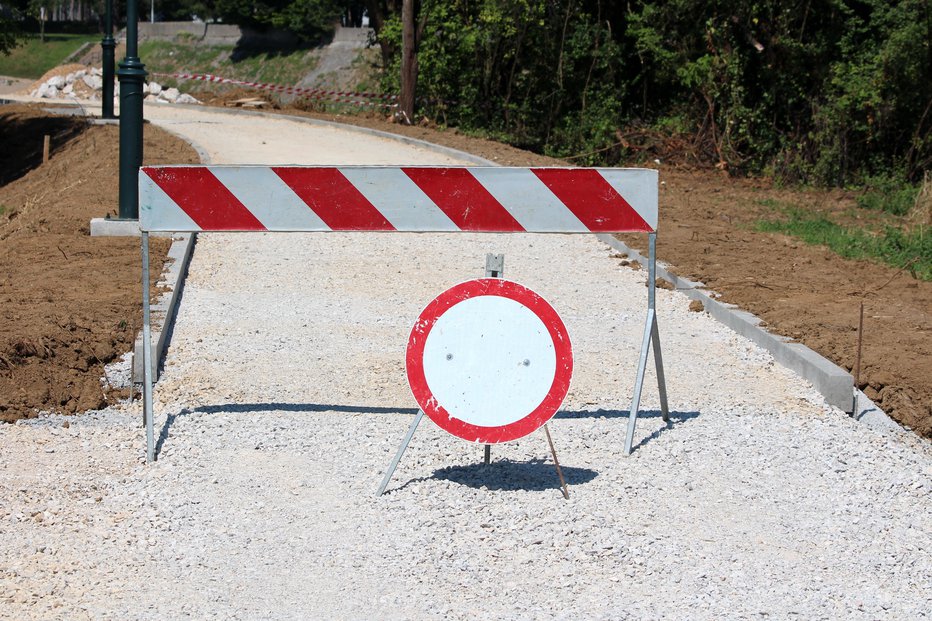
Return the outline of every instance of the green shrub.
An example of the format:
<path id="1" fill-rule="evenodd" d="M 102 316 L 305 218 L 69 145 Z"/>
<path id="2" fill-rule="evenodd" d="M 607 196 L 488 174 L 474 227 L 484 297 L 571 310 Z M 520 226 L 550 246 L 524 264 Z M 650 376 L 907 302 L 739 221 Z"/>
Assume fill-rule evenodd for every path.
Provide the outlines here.
<path id="1" fill-rule="evenodd" d="M 860 207 L 867 209 L 884 212 L 899 216 L 903 216 L 909 213 L 914 206 L 919 192 L 919 187 L 907 183 L 901 179 L 890 176 L 870 177 L 866 183 L 865 192 L 857 198 L 857 202 Z"/>

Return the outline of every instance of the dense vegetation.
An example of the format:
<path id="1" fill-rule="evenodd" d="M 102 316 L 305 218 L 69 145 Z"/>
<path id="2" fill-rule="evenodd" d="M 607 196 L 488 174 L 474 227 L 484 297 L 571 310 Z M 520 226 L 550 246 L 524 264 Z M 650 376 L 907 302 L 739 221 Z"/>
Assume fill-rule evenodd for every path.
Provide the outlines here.
<path id="1" fill-rule="evenodd" d="M 419 113 L 468 129 L 483 130 L 518 145 L 587 164 L 613 164 L 637 155 L 668 155 L 714 164 L 732 171 L 766 173 L 788 181 L 843 185 L 868 182 L 877 177 L 917 182 L 932 163 L 932 0 L 421 0 L 416 4 Z M 370 0 L 368 4 L 387 65 L 385 88 L 399 90 L 402 34 L 400 1 Z"/>
<path id="2" fill-rule="evenodd" d="M 337 0 L 265 0 L 258 2 L 247 0 L 160 0 L 156 3 L 159 8 L 162 19 L 170 20 L 174 19 L 186 20 L 195 14 L 199 19 L 210 20 L 216 19 L 224 22 L 257 29 L 273 28 L 290 31 L 304 41 L 315 42 L 323 35 L 331 31 L 344 3 Z"/>

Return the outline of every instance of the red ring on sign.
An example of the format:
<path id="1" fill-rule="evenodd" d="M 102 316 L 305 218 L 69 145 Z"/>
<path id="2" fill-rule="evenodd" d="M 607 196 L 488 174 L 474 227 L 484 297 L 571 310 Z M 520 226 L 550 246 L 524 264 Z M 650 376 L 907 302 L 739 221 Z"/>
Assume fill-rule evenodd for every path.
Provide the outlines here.
<path id="1" fill-rule="evenodd" d="M 423 411 L 440 427 L 455 436 L 482 444 L 493 444 L 511 441 L 525 436 L 539 428 L 552 418 L 561 405 L 568 391 L 573 367 L 572 349 L 567 330 L 558 314 L 548 302 L 531 290 L 517 283 L 497 278 L 481 278 L 461 283 L 441 293 L 421 313 L 411 331 L 406 352 L 406 366 L 408 381 L 415 399 Z M 423 363 L 424 350 L 428 336 L 438 320 L 447 310 L 464 301 L 478 296 L 498 296 L 510 299 L 529 309 L 541 320 L 548 331 L 555 349 L 556 363 L 554 378 L 549 390 L 538 406 L 523 418 L 503 426 L 489 427 L 475 425 L 451 416 L 433 395 L 427 383 Z"/>

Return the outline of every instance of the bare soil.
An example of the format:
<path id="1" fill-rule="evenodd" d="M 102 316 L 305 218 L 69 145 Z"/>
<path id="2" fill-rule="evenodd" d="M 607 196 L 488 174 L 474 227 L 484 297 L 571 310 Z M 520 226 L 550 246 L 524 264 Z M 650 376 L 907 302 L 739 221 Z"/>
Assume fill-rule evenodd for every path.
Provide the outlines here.
<path id="1" fill-rule="evenodd" d="M 128 396 L 104 390 L 101 383 L 105 365 L 129 351 L 141 321 L 140 247 L 138 238 L 90 238 L 89 219 L 118 212 L 118 127 L 89 125 L 82 118 L 51 115 L 38 106 L 12 105 L 0 107 L 0 134 L 4 147 L 0 154 L 0 374 L 0 422 L 35 416 L 40 410 L 73 413 L 104 406 L 112 400 Z M 145 161 L 152 163 L 197 163 L 195 150 L 179 139 L 149 125 L 145 126 Z M 153 276 L 159 275 L 169 241 L 152 240 Z M 49 163 L 41 163 L 44 135 L 52 137 Z"/>
<path id="2" fill-rule="evenodd" d="M 756 232 L 753 223 L 774 213 L 773 204 L 791 204 L 850 218 L 860 218 L 853 196 L 841 191 L 784 190 L 765 180 L 732 179 L 720 171 L 661 166 L 661 222 L 658 240 L 659 257 L 681 275 L 702 282 L 728 301 L 759 315 L 772 331 L 800 341 L 846 369 L 853 368 L 857 346 L 858 308 L 866 304 L 860 387 L 898 421 L 926 437 L 932 437 L 932 283 L 915 280 L 908 272 L 869 262 L 844 260 L 823 247 L 811 246 L 782 235 Z M 128 351 L 139 320 L 138 245 L 134 240 L 104 240 L 87 238 L 88 219 L 115 210 L 117 188 L 116 129 L 111 127 L 85 128 L 55 153 L 52 161 L 0 189 L 0 203 L 9 206 L 0 220 L 0 365 L 0 419 L 10 420 L 45 409 L 73 412 L 103 404 L 107 399 L 98 386 L 103 363 Z M 390 122 L 380 115 L 333 115 L 287 107 L 284 112 L 374 128 L 426 140 L 470 152 L 503 165 L 566 165 L 560 161 L 428 124 L 410 127 Z M 185 163 L 196 161 L 194 151 L 174 138 L 146 127 L 146 162 Z M 5 142 L 13 125 L 35 123 L 36 109 L 0 108 L 0 128 Z M 33 145 L 8 161 L 19 162 L 35 156 Z M 244 95 L 233 91 L 210 102 L 219 105 Z M 643 248 L 644 238 L 628 237 L 630 245 Z M 19 214 L 6 223 L 11 204 Z M 34 146 L 37 129 L 27 135 Z M 208 92 L 194 94 L 209 101 Z"/>

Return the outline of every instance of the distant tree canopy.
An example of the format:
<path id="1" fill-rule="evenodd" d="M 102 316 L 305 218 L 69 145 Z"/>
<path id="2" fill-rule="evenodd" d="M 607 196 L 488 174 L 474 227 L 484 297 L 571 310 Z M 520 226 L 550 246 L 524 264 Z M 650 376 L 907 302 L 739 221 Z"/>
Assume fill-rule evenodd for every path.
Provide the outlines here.
<path id="1" fill-rule="evenodd" d="M 220 20 L 227 23 L 258 29 L 274 28 L 290 31 L 304 41 L 314 41 L 332 30 L 346 3 L 335 0 L 268 0 L 257 2 L 242 0 L 164 0 L 156 3 L 157 9 L 162 11 L 164 19 L 190 19 L 193 14 L 206 21 L 213 20 Z"/>
<path id="2" fill-rule="evenodd" d="M 420 0 L 417 4 L 420 111 L 462 128 L 487 130 L 518 145 L 589 164 L 614 164 L 665 139 L 697 159 L 734 170 L 769 173 L 784 179 L 842 185 L 876 174 L 895 174 L 916 180 L 932 165 L 932 0 Z M 369 0 L 368 7 L 386 63 L 385 87 L 397 91 L 401 44 L 401 0 Z"/>
<path id="3" fill-rule="evenodd" d="M 0 54 L 6 54 L 15 47 L 24 36 L 20 27 L 20 15 L 16 6 L 4 4 L 0 6 Z"/>

